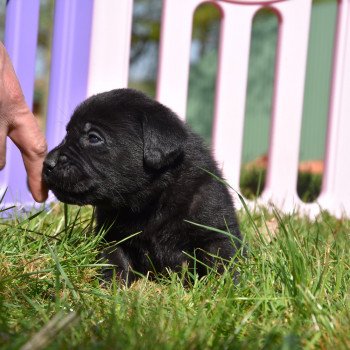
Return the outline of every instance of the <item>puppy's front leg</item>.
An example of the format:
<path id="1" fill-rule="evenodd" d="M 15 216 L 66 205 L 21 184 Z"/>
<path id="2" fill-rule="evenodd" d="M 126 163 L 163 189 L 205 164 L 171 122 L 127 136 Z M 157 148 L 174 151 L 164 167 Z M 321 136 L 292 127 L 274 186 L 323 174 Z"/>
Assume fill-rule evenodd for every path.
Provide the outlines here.
<path id="1" fill-rule="evenodd" d="M 136 277 L 132 271 L 131 261 L 127 254 L 122 247 L 118 246 L 111 246 L 113 247 L 108 247 L 104 249 L 102 253 L 102 257 L 107 260 L 109 264 L 113 265 L 113 267 L 104 268 L 103 273 L 105 280 L 111 280 L 115 271 L 116 278 L 122 283 L 126 285 L 126 286 L 130 286 L 136 279 Z"/>

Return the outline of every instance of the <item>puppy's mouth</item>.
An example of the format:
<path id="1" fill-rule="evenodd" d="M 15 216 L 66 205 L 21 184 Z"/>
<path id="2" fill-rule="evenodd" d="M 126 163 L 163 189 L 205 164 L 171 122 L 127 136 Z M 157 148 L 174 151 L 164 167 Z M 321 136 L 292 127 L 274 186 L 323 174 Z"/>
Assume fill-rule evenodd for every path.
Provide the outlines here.
<path id="1" fill-rule="evenodd" d="M 74 176 L 70 177 L 63 176 L 59 176 L 59 174 L 50 174 L 44 171 L 43 178 L 49 190 L 51 190 L 57 198 L 59 200 L 65 203 L 69 204 L 73 204 L 82 205 L 91 204 L 91 196 L 94 192 L 95 189 L 91 181 L 88 178 L 82 179 Z"/>
<path id="2" fill-rule="evenodd" d="M 72 191 L 68 191 L 64 189 L 56 187 L 50 186 L 49 187 L 49 188 L 54 194 L 59 201 L 69 204 L 82 205 L 94 204 L 89 200 L 89 198 L 93 190 L 92 188 L 86 189 L 87 190 Z"/>

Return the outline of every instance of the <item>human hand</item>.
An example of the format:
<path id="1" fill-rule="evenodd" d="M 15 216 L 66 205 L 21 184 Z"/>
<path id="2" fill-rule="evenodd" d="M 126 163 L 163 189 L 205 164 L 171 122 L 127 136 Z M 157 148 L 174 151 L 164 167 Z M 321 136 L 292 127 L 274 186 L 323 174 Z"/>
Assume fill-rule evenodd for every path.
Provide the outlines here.
<path id="1" fill-rule="evenodd" d="M 42 202 L 46 200 L 48 193 L 47 189 L 42 179 L 42 168 L 44 159 L 47 152 L 47 146 L 45 138 L 40 129 L 37 121 L 27 105 L 25 101 L 23 93 L 11 62 L 6 50 L 0 41 L 0 170 L 5 166 L 6 160 L 6 139 L 8 135 L 21 152 L 28 178 L 29 189 L 37 202 Z"/>

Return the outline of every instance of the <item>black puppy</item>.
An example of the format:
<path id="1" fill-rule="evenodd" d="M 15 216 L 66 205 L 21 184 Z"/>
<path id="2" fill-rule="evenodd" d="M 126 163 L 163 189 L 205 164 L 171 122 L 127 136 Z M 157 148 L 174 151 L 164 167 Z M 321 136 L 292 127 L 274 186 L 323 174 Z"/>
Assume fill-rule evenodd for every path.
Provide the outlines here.
<path id="1" fill-rule="evenodd" d="M 196 135 L 168 108 L 137 91 L 128 89 L 120 89 L 92 96 L 77 107 L 67 127 L 67 134 L 63 142 L 49 153 L 44 163 L 43 178 L 58 199 L 66 203 L 82 205 L 90 204 L 96 207 L 97 221 L 97 231 L 104 227 L 110 227 L 105 237 L 108 242 L 120 241 L 133 234 L 139 233 L 104 252 L 111 264 L 115 265 L 116 275 L 130 284 L 136 277 L 134 271 L 144 274 L 151 272 L 164 272 L 166 268 L 178 271 L 185 263 L 201 276 L 207 273 L 207 266 L 214 266 L 218 256 L 222 258 L 218 268 L 222 269 L 222 262 L 231 260 L 235 253 L 241 238 L 231 197 L 226 187 L 214 178 L 210 173 L 220 177 L 221 173 L 201 139 Z M 215 228 L 228 232 L 228 235 L 203 228 L 190 222 Z"/>

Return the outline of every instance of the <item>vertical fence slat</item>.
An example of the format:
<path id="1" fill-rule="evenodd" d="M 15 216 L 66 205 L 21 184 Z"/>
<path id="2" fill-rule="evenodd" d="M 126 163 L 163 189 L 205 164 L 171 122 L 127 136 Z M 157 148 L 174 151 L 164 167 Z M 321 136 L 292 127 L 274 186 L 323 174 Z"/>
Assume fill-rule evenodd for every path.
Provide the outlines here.
<path id="1" fill-rule="evenodd" d="M 333 214 L 340 216 L 345 215 L 350 216 L 350 189 L 349 185 L 350 171 L 349 151 L 350 147 L 350 45 L 350 0 L 344 0 L 339 2 L 336 38 L 336 46 L 334 58 L 334 64 L 329 119 L 327 138 L 327 143 L 325 165 L 325 171 L 323 179 L 323 187 L 319 202 L 322 208 L 329 210 Z"/>
<path id="2" fill-rule="evenodd" d="M 269 160 L 265 190 L 261 199 L 266 203 L 271 201 L 278 207 L 287 211 L 291 211 L 301 204 L 296 192 L 301 124 L 302 120 L 305 75 L 308 49 L 309 26 L 311 11 L 311 0 L 294 0 L 276 4 L 275 7 L 281 18 L 279 30 L 275 79 L 275 86 L 273 106 L 272 125 L 270 135 Z"/>
<path id="3" fill-rule="evenodd" d="M 73 110 L 87 95 L 127 85 L 133 0 L 70 0 L 56 0 L 47 130 L 49 149 L 56 145 L 64 135 L 64 128 Z M 310 16 L 312 0 L 295 0 L 268 3 L 280 14 L 280 25 L 275 84 L 275 91 L 270 141 L 267 180 L 261 203 L 266 204 L 270 202 L 286 211 L 317 207 L 302 204 L 296 194 L 297 172 Z M 223 161 L 224 174 L 233 188 L 238 188 L 242 145 L 251 26 L 252 17 L 263 2 L 246 4 L 227 1 L 212 0 L 221 8 L 224 17 L 222 23 L 213 138 L 215 152 L 219 161 Z M 323 208 L 338 216 L 343 214 L 350 215 L 350 191 L 347 185 L 350 174 L 348 157 L 350 125 L 350 100 L 348 96 L 350 88 L 350 0 L 340 0 L 339 4 L 337 32 L 324 178 L 322 191 L 319 202 Z M 157 97 L 185 119 L 193 16 L 195 10 L 204 0 L 164 0 Z M 5 43 L 24 92 L 28 105 L 32 107 L 33 97 L 40 0 L 10 0 L 7 4 L 5 38 Z M 0 178 L 1 188 L 10 187 L 4 202 L 18 201 L 24 204 L 33 202 L 27 189 L 25 172 L 20 154 L 10 141 L 7 152 L 8 163 Z M 90 37 L 92 42 L 90 51 Z"/>
<path id="4" fill-rule="evenodd" d="M 88 90 L 89 95 L 113 89 L 126 87 L 128 83 L 129 57 L 131 34 L 132 12 L 133 0 L 109 0 L 97 1 L 95 0 L 93 10 L 93 19 L 90 58 Z"/>
<path id="5" fill-rule="evenodd" d="M 38 0 L 25 1 L 17 0 L 10 0 L 6 8 L 5 41 L 5 45 L 10 57 L 21 85 L 27 104 L 32 108 L 33 100 L 35 73 L 35 62 L 37 46 L 38 30 L 39 19 L 40 1 Z"/>
<path id="6" fill-rule="evenodd" d="M 224 175 L 227 181 L 234 189 L 239 190 L 239 180 L 243 138 L 243 134 L 245 111 L 246 92 L 248 72 L 250 43 L 252 19 L 258 7 L 256 6 L 239 6 L 225 3 L 221 4 L 223 15 L 221 26 L 218 73 L 216 91 L 215 112 L 213 136 L 213 147 L 216 158 L 223 169 Z"/>
<path id="7" fill-rule="evenodd" d="M 47 136 L 49 148 L 50 149 L 57 145 L 61 140 L 65 134 L 65 127 L 76 105 L 86 98 L 89 61 L 91 27 L 93 0 L 56 0 L 55 10 L 52 54 L 50 84 L 47 123 Z"/>
<path id="8" fill-rule="evenodd" d="M 165 0 L 163 4 L 159 67 L 157 85 L 157 99 L 175 111 L 181 118 L 185 119 L 187 101 L 188 81 L 192 32 L 192 24 L 194 11 L 204 0 Z"/>
<path id="9" fill-rule="evenodd" d="M 38 24 L 40 5 L 39 0 L 24 1 L 22 0 L 10 0 L 7 5 L 6 10 L 5 39 L 5 45 L 10 57 L 24 93 L 25 99 L 29 107 L 32 108 L 35 76 L 35 62 L 38 31 Z M 8 139 L 7 146 L 7 164 L 4 171 L 1 172 L 1 182 L 2 192 L 8 187 L 8 191 L 3 203 L 20 202 L 23 204 L 32 202 L 33 200 L 27 188 L 26 174 L 21 155 L 15 145 Z"/>

